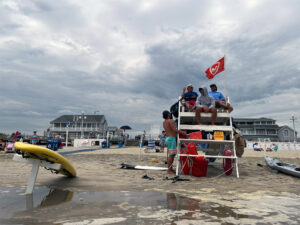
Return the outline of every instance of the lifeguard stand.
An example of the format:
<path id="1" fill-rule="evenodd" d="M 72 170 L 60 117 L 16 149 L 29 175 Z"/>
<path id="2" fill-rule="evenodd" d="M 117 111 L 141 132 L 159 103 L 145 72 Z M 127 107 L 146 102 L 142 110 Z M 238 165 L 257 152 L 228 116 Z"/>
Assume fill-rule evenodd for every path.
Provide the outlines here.
<path id="1" fill-rule="evenodd" d="M 233 139 L 233 130 L 231 114 L 227 112 L 222 111 L 217 113 L 217 117 L 215 125 L 211 125 L 211 113 L 201 113 L 201 123 L 204 125 L 198 125 L 195 116 L 195 112 L 185 112 L 184 106 L 182 104 L 179 100 L 178 115 L 178 129 L 188 131 L 205 131 L 209 132 L 220 131 L 224 132 L 225 137 L 229 137 L 227 141 L 224 137 L 224 140 L 198 139 L 188 139 L 180 138 L 178 134 L 177 139 L 177 154 L 176 175 L 179 176 L 180 158 L 183 156 L 194 157 L 198 155 L 195 155 L 180 154 L 181 150 L 182 143 L 188 143 L 193 142 L 197 145 L 198 144 L 206 144 L 206 148 L 202 155 L 206 158 L 227 159 L 232 159 L 234 162 L 236 173 L 237 178 L 239 178 L 238 164 L 235 146 L 235 142 Z M 222 151 L 226 148 L 232 150 L 232 156 L 224 156 Z"/>

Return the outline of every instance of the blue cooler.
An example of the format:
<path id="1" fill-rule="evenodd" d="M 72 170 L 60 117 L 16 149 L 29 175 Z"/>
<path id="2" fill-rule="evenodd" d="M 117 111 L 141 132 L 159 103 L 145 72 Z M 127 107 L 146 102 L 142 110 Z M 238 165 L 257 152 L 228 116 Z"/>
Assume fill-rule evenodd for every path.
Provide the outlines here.
<path id="1" fill-rule="evenodd" d="M 101 143 L 103 149 L 104 148 L 110 148 L 110 146 L 109 142 L 105 141 L 104 141 Z"/>
<path id="2" fill-rule="evenodd" d="M 122 142 L 119 142 L 118 145 L 119 148 L 122 148 L 123 144 Z"/>
<path id="3" fill-rule="evenodd" d="M 102 143 L 101 142 L 102 148 L 106 148 L 107 147 L 107 143 L 108 142 L 104 141 Z"/>
<path id="4" fill-rule="evenodd" d="M 47 147 L 49 149 L 56 151 L 57 151 L 59 147 L 59 143 L 58 140 L 54 139 L 49 139 L 47 142 L 46 148 Z"/>

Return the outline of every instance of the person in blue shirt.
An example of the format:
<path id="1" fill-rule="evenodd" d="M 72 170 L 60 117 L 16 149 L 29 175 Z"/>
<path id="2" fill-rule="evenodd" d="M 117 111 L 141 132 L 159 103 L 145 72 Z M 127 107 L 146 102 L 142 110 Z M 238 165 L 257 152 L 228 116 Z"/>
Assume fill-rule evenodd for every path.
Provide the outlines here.
<path id="1" fill-rule="evenodd" d="M 227 104 L 225 98 L 221 92 L 217 92 L 217 88 L 216 84 L 212 84 L 210 85 L 211 91 L 209 92 L 209 96 L 210 95 L 214 98 L 215 102 L 216 109 L 217 108 L 223 108 L 227 110 L 230 114 L 233 110 L 232 106 L 228 103 Z"/>
<path id="2" fill-rule="evenodd" d="M 198 95 L 196 92 L 193 92 L 193 86 L 194 85 L 190 84 L 183 88 L 183 91 L 181 96 L 184 100 L 184 101 L 183 105 L 191 112 L 196 109 L 196 102 Z M 184 91 L 188 90 L 187 91 L 187 92 Z"/>

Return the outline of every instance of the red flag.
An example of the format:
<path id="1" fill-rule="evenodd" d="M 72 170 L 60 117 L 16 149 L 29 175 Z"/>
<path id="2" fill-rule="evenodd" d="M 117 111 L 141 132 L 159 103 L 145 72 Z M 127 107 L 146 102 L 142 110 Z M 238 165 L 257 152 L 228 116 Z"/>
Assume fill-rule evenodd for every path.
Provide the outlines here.
<path id="1" fill-rule="evenodd" d="M 206 77 L 207 75 L 208 79 L 210 79 L 214 78 L 214 76 L 221 72 L 225 70 L 225 60 L 224 58 L 226 57 L 224 57 L 222 58 L 213 65 L 206 70 L 205 73 L 206 71 Z"/>

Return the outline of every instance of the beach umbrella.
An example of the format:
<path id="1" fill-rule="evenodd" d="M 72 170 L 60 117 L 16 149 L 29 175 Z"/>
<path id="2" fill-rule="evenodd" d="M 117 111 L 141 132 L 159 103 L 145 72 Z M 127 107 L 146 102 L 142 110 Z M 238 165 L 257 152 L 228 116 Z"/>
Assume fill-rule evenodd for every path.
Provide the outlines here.
<path id="1" fill-rule="evenodd" d="M 132 128 L 130 126 L 126 125 L 122 126 L 119 128 L 125 130 L 123 131 L 127 130 L 131 130 Z"/>
<path id="2" fill-rule="evenodd" d="M 126 125 L 122 126 L 119 128 L 124 130 L 124 145 L 126 145 L 127 141 L 127 139 L 125 135 L 125 131 L 127 130 L 131 130 L 132 128 L 130 126 Z"/>

